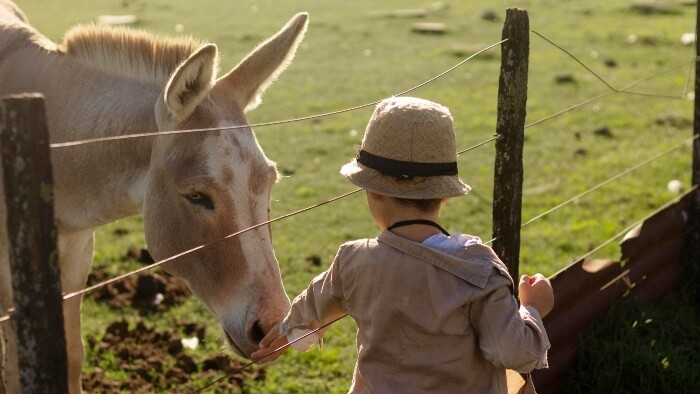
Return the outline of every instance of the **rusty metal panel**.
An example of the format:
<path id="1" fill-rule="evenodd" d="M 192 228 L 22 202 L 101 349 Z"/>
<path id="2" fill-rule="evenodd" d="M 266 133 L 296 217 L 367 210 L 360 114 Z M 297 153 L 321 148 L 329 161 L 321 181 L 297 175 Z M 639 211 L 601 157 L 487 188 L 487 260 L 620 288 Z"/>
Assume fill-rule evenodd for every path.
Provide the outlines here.
<path id="1" fill-rule="evenodd" d="M 576 362 L 581 339 L 595 317 L 607 311 L 612 304 L 631 294 L 643 296 L 653 300 L 674 292 L 679 276 L 682 250 L 684 245 L 684 229 L 688 218 L 689 196 L 685 195 L 679 202 L 656 214 L 628 233 L 621 243 L 621 256 L 619 260 L 587 260 L 575 262 L 551 279 L 556 301 L 555 309 L 543 320 L 552 346 L 549 352 L 549 369 L 533 371 L 532 375 L 538 392 L 543 393 L 560 393 L 558 384 L 567 370 Z"/>

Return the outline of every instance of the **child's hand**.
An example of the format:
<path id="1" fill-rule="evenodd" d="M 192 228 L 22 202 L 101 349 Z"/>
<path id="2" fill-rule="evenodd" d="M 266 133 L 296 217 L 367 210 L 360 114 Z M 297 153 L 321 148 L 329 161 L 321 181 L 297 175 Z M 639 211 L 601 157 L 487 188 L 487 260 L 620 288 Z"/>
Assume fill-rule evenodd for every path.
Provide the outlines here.
<path id="1" fill-rule="evenodd" d="M 251 359 L 255 360 L 260 363 L 267 363 L 275 360 L 283 354 L 288 348 L 288 347 L 273 354 L 270 353 L 282 346 L 286 345 L 288 342 L 286 335 L 280 335 L 279 330 L 279 325 L 275 325 L 259 343 L 259 350 L 251 354 Z"/>
<path id="2" fill-rule="evenodd" d="M 534 307 L 539 313 L 541 317 L 545 316 L 553 309 L 554 303 L 554 299 L 553 290 L 550 281 L 539 273 L 532 276 L 524 275 L 521 277 L 519 285 L 519 297 L 522 305 Z"/>

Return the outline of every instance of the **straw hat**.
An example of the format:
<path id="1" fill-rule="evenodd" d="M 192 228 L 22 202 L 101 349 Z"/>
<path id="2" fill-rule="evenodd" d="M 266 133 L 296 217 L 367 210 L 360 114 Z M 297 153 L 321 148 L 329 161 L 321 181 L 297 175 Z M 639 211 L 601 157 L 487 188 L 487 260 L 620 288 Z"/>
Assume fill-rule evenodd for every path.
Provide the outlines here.
<path id="1" fill-rule="evenodd" d="M 417 199 L 428 199 L 466 195 L 472 189 L 460 180 L 457 174 L 456 151 L 452 117 L 447 108 L 431 101 L 409 97 L 391 97 L 378 103 L 366 129 L 358 156 L 342 167 L 340 172 L 351 182 L 356 185 L 379 194 L 400 198 Z"/>

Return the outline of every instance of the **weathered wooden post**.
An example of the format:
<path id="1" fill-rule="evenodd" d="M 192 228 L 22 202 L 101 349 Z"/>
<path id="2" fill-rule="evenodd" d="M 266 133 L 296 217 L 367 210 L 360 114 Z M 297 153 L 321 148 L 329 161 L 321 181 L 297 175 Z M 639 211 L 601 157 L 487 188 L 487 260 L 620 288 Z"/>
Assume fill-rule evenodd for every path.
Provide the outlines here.
<path id="1" fill-rule="evenodd" d="M 5 195 L 7 210 L 7 230 L 15 312 L 12 321 L 17 343 L 19 376 L 19 382 L 23 393 L 67 393 L 67 360 L 57 248 L 57 235 L 54 223 L 53 194 L 53 183 L 49 152 L 49 140 L 46 123 L 43 97 L 37 93 L 5 97 L 0 103 L 0 133 Z"/>
<path id="2" fill-rule="evenodd" d="M 684 269 L 686 270 L 685 278 L 690 281 L 696 297 L 700 298 L 700 290 L 695 280 L 700 279 L 700 190 L 696 189 L 691 196 L 686 240 Z M 700 185 L 700 43 L 697 42 L 700 37 L 700 7 L 697 7 L 696 26 L 696 48 L 695 71 L 695 103 L 694 107 L 693 152 L 691 181 L 692 185 Z"/>
<path id="3" fill-rule="evenodd" d="M 507 12 L 502 34 L 502 39 L 509 39 L 503 43 L 501 49 L 501 65 L 497 109 L 497 123 L 496 130 L 500 137 L 496 143 L 496 153 L 494 174 L 493 223 L 493 249 L 507 266 L 510 273 L 516 283 L 519 279 L 519 261 L 523 168 L 523 151 L 527 93 L 529 50 L 529 19 L 526 11 L 510 8 Z"/>

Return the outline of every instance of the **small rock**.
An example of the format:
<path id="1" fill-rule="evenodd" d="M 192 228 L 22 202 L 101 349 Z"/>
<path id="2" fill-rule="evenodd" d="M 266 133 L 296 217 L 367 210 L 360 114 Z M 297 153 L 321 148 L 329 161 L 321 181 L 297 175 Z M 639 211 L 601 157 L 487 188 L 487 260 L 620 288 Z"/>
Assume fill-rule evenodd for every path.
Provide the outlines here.
<path id="1" fill-rule="evenodd" d="M 131 25 L 137 23 L 137 17 L 134 15 L 102 15 L 97 18 L 98 24 L 114 26 L 115 25 Z"/>
<path id="2" fill-rule="evenodd" d="M 481 19 L 484 20 L 494 22 L 500 21 L 498 15 L 495 11 L 491 10 L 487 10 L 482 14 Z"/>
<path id="3" fill-rule="evenodd" d="M 424 23 L 415 23 L 412 27 L 412 32 L 423 34 L 428 34 L 441 35 L 446 33 L 447 29 L 445 23 L 431 22 L 426 22 Z"/>
<path id="4" fill-rule="evenodd" d="M 630 7 L 631 10 L 640 14 L 647 15 L 658 14 L 662 15 L 666 14 L 670 14 L 677 13 L 673 9 L 665 4 L 659 2 L 651 1 L 646 1 L 640 2 L 633 3 Z"/>
<path id="5" fill-rule="evenodd" d="M 682 182 L 678 180 L 672 180 L 668 182 L 667 187 L 667 188 L 671 193 L 676 194 L 681 194 L 685 189 Z"/>
<path id="6" fill-rule="evenodd" d="M 573 156 L 575 158 L 582 157 L 587 155 L 587 150 L 584 148 L 579 148 L 574 151 Z"/>
<path id="7" fill-rule="evenodd" d="M 561 84 L 565 84 L 576 83 L 576 80 L 572 73 L 558 73 L 555 77 L 555 79 L 556 83 Z"/>
<path id="8" fill-rule="evenodd" d="M 696 40 L 696 34 L 694 33 L 684 33 L 681 37 L 680 39 L 681 43 L 685 46 L 689 46 L 694 44 Z"/>
<path id="9" fill-rule="evenodd" d="M 393 18 L 421 18 L 425 17 L 429 15 L 428 11 L 424 9 L 399 9 L 401 10 L 381 11 L 373 11 L 368 14 L 371 17 L 378 18 L 382 17 Z"/>
<path id="10" fill-rule="evenodd" d="M 440 2 L 435 2 L 431 4 L 429 8 L 433 12 L 440 12 L 449 9 L 450 4 L 444 1 L 438 1 Z"/>
<path id="11" fill-rule="evenodd" d="M 116 236 L 123 236 L 129 234 L 129 230 L 125 228 L 119 227 L 120 228 L 115 228 L 112 233 Z"/>
<path id="12" fill-rule="evenodd" d="M 603 64 L 608 67 L 611 68 L 617 67 L 617 63 L 614 59 L 608 58 L 607 58 L 603 60 Z"/>
<path id="13" fill-rule="evenodd" d="M 594 134 L 597 136 L 608 138 L 612 138 L 614 136 L 613 135 L 611 131 L 607 126 L 602 126 L 604 127 L 599 128 L 594 131 Z"/>
<path id="14" fill-rule="evenodd" d="M 321 264 L 321 260 L 320 256 L 316 255 L 311 255 L 306 258 L 305 261 L 309 262 L 311 265 L 316 266 L 320 266 Z"/>
<path id="15" fill-rule="evenodd" d="M 669 126 L 674 128 L 679 129 L 690 127 L 693 123 L 691 119 L 685 117 L 672 114 L 667 115 L 656 118 L 656 124 Z"/>
<path id="16" fill-rule="evenodd" d="M 194 350 L 198 347 L 199 343 L 199 338 L 195 336 L 194 337 L 186 338 L 182 338 L 181 341 L 183 348 L 191 350 Z"/>

